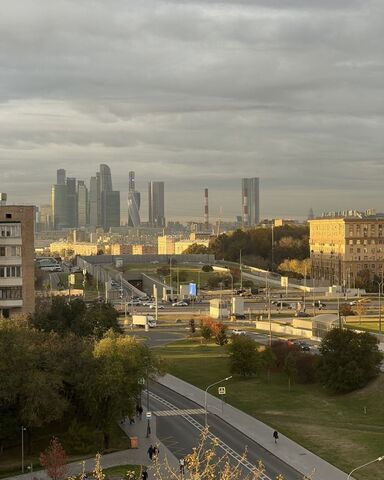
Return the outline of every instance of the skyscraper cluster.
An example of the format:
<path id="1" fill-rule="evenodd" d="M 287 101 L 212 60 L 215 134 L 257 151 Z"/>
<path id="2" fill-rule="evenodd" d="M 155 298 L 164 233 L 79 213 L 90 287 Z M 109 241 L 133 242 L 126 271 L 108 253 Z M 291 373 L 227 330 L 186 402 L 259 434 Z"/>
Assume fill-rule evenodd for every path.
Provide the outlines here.
<path id="1" fill-rule="evenodd" d="M 90 226 L 100 226 L 107 230 L 111 227 L 116 226 L 120 226 L 120 191 L 113 191 L 111 171 L 108 165 L 101 164 L 99 172 L 90 178 L 89 190 L 83 180 L 76 181 L 77 178 L 67 177 L 64 169 L 57 170 L 57 181 L 52 187 L 51 204 L 52 208 L 53 224 L 55 229 L 83 227 Z"/>
<path id="2" fill-rule="evenodd" d="M 56 184 L 52 185 L 51 198 L 51 205 L 53 224 L 54 229 L 86 227 L 102 227 L 105 231 L 111 228 L 120 226 L 121 221 L 120 204 L 120 192 L 113 189 L 111 170 L 108 165 L 101 164 L 98 172 L 90 178 L 89 189 L 84 181 L 71 177 L 67 177 L 65 169 L 58 169 Z M 149 202 L 148 207 L 148 226 L 156 228 L 165 228 L 164 182 L 149 182 L 148 187 Z M 138 227 L 142 224 L 140 214 L 141 194 L 136 190 L 135 181 L 135 172 L 129 172 L 127 201 L 128 205 L 128 226 Z"/>

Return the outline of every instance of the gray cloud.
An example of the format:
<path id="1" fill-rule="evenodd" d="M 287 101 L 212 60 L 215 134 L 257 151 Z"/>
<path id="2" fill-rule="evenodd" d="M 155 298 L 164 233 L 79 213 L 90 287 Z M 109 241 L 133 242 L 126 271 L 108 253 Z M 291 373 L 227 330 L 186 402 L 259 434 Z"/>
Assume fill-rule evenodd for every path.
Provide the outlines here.
<path id="1" fill-rule="evenodd" d="M 305 215 L 310 205 L 319 210 L 375 207 L 382 209 L 384 101 L 383 90 L 384 55 L 381 46 L 384 29 L 384 6 L 380 0 L 265 0 L 219 1 L 105 0 L 5 1 L 0 21 L 0 123 L 1 187 L 16 201 L 37 203 L 49 201 L 50 184 L 54 181 L 56 168 L 64 166 L 72 176 L 88 179 L 101 161 L 110 164 L 117 188 L 126 191 L 128 170 L 136 169 L 139 187 L 145 190 L 148 179 L 164 179 L 167 183 L 168 215 L 201 215 L 201 189 L 207 186 L 211 188 L 212 212 L 223 208 L 223 217 L 233 216 L 240 211 L 239 177 L 259 175 L 262 180 L 262 215 Z"/>

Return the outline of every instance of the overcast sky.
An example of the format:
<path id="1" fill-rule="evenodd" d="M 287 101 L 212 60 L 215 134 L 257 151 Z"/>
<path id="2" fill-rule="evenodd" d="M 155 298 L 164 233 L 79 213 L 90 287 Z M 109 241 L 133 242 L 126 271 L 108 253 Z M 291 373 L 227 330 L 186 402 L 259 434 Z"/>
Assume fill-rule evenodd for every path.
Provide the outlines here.
<path id="1" fill-rule="evenodd" d="M 10 202 L 48 203 L 57 168 L 64 167 L 69 175 L 88 180 L 102 162 L 111 166 L 115 188 L 126 194 L 129 170 L 136 170 L 137 186 L 146 200 L 146 183 L 149 179 L 166 181 L 167 217 L 202 216 L 203 187 L 210 187 L 211 216 L 215 218 L 222 207 L 224 217 L 232 217 L 241 211 L 240 177 L 259 176 L 261 180 L 261 216 L 306 216 L 311 205 L 315 211 L 374 207 L 384 211 L 383 187 L 384 183 L 384 94 L 384 0 L 100 0 L 2 0 L 0 20 L 0 191 L 7 191 Z M 144 201 L 144 221 L 147 215 Z"/>

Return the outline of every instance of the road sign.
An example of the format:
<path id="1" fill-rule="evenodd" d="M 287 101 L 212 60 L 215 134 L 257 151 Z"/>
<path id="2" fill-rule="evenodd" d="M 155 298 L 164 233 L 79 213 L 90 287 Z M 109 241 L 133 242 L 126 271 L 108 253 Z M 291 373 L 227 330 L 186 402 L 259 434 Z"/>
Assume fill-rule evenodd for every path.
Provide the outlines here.
<path id="1" fill-rule="evenodd" d="M 146 412 L 146 417 L 147 419 L 151 419 L 152 413 L 150 412 Z"/>
<path id="2" fill-rule="evenodd" d="M 141 377 L 142 378 L 139 378 L 138 382 L 140 385 L 144 385 L 145 383 L 145 378 Z"/>
<path id="3" fill-rule="evenodd" d="M 226 393 L 226 387 L 219 387 L 218 390 L 219 395 L 225 395 Z"/>

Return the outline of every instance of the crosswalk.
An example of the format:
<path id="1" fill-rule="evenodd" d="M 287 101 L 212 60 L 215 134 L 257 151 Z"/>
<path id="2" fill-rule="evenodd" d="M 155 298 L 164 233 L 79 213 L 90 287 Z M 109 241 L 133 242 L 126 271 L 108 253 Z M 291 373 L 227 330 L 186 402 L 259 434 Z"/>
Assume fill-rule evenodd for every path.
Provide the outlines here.
<path id="1" fill-rule="evenodd" d="M 182 409 L 162 410 L 154 411 L 153 414 L 160 417 L 169 416 L 173 416 L 194 415 L 201 415 L 205 413 L 205 410 L 202 408 L 197 408 L 195 409 Z"/>

